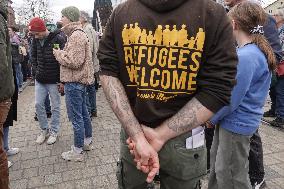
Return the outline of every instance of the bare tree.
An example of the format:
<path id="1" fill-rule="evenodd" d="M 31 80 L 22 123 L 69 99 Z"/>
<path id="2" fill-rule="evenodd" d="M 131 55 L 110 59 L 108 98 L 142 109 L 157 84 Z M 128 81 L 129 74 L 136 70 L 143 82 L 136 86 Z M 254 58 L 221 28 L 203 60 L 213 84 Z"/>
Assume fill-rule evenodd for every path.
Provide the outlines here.
<path id="1" fill-rule="evenodd" d="M 50 9 L 49 0 L 24 0 L 23 3 L 15 7 L 15 11 L 18 16 L 18 21 L 19 19 L 20 24 L 26 24 L 29 22 L 31 18 L 35 17 L 39 17 L 45 20 L 52 20 L 52 18 L 54 14 Z"/>

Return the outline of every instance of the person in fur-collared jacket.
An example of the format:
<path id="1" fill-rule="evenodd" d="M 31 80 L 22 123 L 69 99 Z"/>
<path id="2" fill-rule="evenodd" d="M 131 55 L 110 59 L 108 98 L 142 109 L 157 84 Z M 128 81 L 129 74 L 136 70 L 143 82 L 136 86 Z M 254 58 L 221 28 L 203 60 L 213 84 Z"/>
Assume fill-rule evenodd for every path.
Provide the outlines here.
<path id="1" fill-rule="evenodd" d="M 62 158 L 66 160 L 79 161 L 83 161 L 83 150 L 90 150 L 92 141 L 92 128 L 90 116 L 89 116 L 86 104 L 86 86 L 93 84 L 94 80 L 94 66 L 93 66 L 91 49 L 87 35 L 83 30 L 80 21 L 79 23 L 80 12 L 78 8 L 74 7 L 68 7 L 62 10 L 62 22 L 63 26 L 62 30 L 67 36 L 67 42 L 63 50 L 54 49 L 54 54 L 60 65 L 60 79 L 64 84 L 64 88 L 66 96 L 66 105 L 69 119 L 72 123 L 74 132 L 74 139 L 75 143 L 72 147 L 71 151 L 65 152 L 62 153 Z"/>

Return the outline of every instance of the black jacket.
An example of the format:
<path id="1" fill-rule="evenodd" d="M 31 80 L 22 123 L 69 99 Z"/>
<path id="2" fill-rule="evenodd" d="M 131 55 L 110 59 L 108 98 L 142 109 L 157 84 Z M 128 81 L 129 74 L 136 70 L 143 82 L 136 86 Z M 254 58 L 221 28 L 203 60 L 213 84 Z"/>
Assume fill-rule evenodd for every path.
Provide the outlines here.
<path id="1" fill-rule="evenodd" d="M 41 44 L 39 39 L 34 39 L 32 43 L 32 56 L 33 74 L 38 82 L 45 84 L 54 84 L 60 82 L 60 66 L 58 62 L 55 58 L 53 54 L 54 43 L 55 44 L 59 44 L 60 49 L 63 49 L 66 41 L 65 40 L 59 33 L 58 31 L 54 32 L 51 32 L 47 38 L 46 38 L 43 47 Z"/>
<path id="2" fill-rule="evenodd" d="M 18 64 L 22 62 L 24 57 L 19 52 L 19 45 L 15 43 L 11 43 L 11 47 L 12 63 L 14 64 Z"/>

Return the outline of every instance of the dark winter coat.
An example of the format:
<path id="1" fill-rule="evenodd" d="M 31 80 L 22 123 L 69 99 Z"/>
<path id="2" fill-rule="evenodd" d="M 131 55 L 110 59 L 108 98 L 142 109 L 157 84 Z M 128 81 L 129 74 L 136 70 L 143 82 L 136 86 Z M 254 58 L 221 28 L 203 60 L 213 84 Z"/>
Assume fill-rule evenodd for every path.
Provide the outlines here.
<path id="1" fill-rule="evenodd" d="M 13 64 L 13 71 L 14 79 L 15 91 L 11 99 L 12 104 L 9 111 L 8 115 L 5 122 L 3 126 L 6 127 L 13 126 L 13 121 L 17 121 L 17 109 L 18 93 L 18 89 L 16 76 L 15 67 Z"/>
<path id="2" fill-rule="evenodd" d="M 60 31 L 54 31 L 56 32 L 51 32 L 45 40 L 44 44 L 42 47 L 39 39 L 34 39 L 32 42 L 32 56 L 33 74 L 38 82 L 45 84 L 55 84 L 59 82 L 60 82 L 60 66 L 58 62 L 55 58 L 53 54 L 54 43 L 55 44 L 59 44 L 60 49 L 63 49 L 66 41 L 65 40 L 59 32 Z"/>
<path id="3" fill-rule="evenodd" d="M 277 59 L 279 61 L 281 60 L 283 55 L 281 46 L 280 41 L 279 34 L 278 36 L 278 31 L 275 19 L 270 15 L 268 15 L 268 20 L 266 24 L 265 26 L 264 24 L 264 35 L 270 44 L 273 49 Z"/>
<path id="4" fill-rule="evenodd" d="M 8 32 L 7 23 L 7 14 L 8 16 L 7 7 L 7 1 L 5 0 L 6 1 L 1 0 L 0 3 L 0 102 L 2 102 L 12 97 L 12 96 L 14 92 L 14 84 L 12 68 L 11 51 L 10 44 L 10 40 Z"/>

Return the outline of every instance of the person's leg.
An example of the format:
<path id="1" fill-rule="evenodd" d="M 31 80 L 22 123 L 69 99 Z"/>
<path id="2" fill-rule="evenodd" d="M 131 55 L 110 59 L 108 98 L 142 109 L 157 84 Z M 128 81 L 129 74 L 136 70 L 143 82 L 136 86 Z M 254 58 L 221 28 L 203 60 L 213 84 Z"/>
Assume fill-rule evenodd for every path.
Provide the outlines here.
<path id="1" fill-rule="evenodd" d="M 216 126 L 215 131 L 211 148 L 210 153 L 210 172 L 208 186 L 210 186 L 210 189 L 218 189 L 217 180 L 216 172 L 215 171 L 216 158 L 219 144 L 219 126 Z"/>
<path id="2" fill-rule="evenodd" d="M 9 189 L 9 178 L 8 163 L 6 153 L 3 146 L 3 125 L 6 120 L 11 104 L 11 101 L 9 100 L 5 101 L 0 103 L 0 183 L 1 189 Z"/>
<path id="3" fill-rule="evenodd" d="M 4 127 L 4 149 L 6 152 L 7 156 L 10 156 L 15 155 L 19 153 L 19 148 L 10 148 L 9 145 L 9 127 Z"/>
<path id="4" fill-rule="evenodd" d="M 9 149 L 8 137 L 9 135 L 9 127 L 4 127 L 3 130 L 3 146 L 5 151 L 7 152 Z"/>
<path id="5" fill-rule="evenodd" d="M 95 84 L 93 84 L 89 86 L 88 94 L 90 102 L 91 115 L 97 116 L 96 115 L 97 111 L 96 104 L 96 91 Z"/>
<path id="6" fill-rule="evenodd" d="M 87 109 L 89 114 L 91 115 L 92 110 L 91 103 L 90 90 L 90 86 L 89 84 L 86 88 L 86 103 Z"/>
<path id="7" fill-rule="evenodd" d="M 47 136 L 48 132 L 48 123 L 44 102 L 48 93 L 46 86 L 36 81 L 35 82 L 35 105 L 38 122 L 41 129 L 41 133 L 36 142 L 39 144 L 42 144 Z"/>
<path id="8" fill-rule="evenodd" d="M 21 88 L 20 83 L 20 78 L 19 74 L 20 70 L 20 64 L 14 64 L 16 76 L 17 84 L 18 88 Z"/>
<path id="9" fill-rule="evenodd" d="M 84 92 L 84 87 L 81 87 L 81 84 L 71 84 L 71 90 L 68 89 L 70 89 L 68 85 L 67 84 L 67 89 L 71 98 L 70 103 L 71 101 L 70 108 L 71 106 L 71 111 L 73 118 L 72 122 L 74 133 L 74 146 L 78 148 L 82 148 L 84 144 L 84 134 L 85 136 L 84 129 L 83 110 L 83 106 L 84 97 L 83 97 L 85 93 Z M 70 95 L 70 92 L 71 93 L 73 94 Z"/>
<path id="10" fill-rule="evenodd" d="M 22 87 L 23 83 L 23 77 L 22 70 L 22 66 L 19 62 L 18 67 L 19 65 L 18 71 L 19 83 L 20 89 Z"/>
<path id="11" fill-rule="evenodd" d="M 24 60 L 24 62 L 22 62 L 22 70 L 23 78 L 23 82 L 26 82 L 27 80 L 27 64 Z"/>
<path id="12" fill-rule="evenodd" d="M 50 127 L 51 127 L 51 131 L 56 134 L 58 133 L 60 125 L 60 107 L 61 105 L 60 94 L 58 90 L 57 84 L 49 84 L 48 87 L 48 92 L 50 97 L 51 103 L 51 114 L 52 112 Z"/>
<path id="13" fill-rule="evenodd" d="M 60 104 L 61 106 L 60 99 L 60 95 L 58 91 L 57 84 L 47 84 L 47 87 L 48 91 L 51 101 L 52 108 L 51 113 L 50 133 L 50 135 L 46 143 L 50 145 L 55 143 L 57 139 L 58 134 L 60 127 Z M 47 116 L 49 116 L 48 114 Z"/>
<path id="14" fill-rule="evenodd" d="M 284 127 L 284 78 L 278 78 L 276 86 L 276 114 L 277 118 L 271 123 L 272 126 L 279 127 Z"/>
<path id="15" fill-rule="evenodd" d="M 206 128 L 205 131 L 206 146 L 207 150 L 207 170 L 210 170 L 210 152 L 213 141 L 215 128 Z"/>
<path id="16" fill-rule="evenodd" d="M 264 179 L 265 174 L 263 162 L 263 151 L 261 138 L 257 130 L 255 134 L 251 137 L 250 142 L 249 162 L 249 175 L 251 183 L 252 187 L 253 186 L 257 183 L 261 183 Z"/>
<path id="17" fill-rule="evenodd" d="M 71 120 L 73 128 L 74 134 L 74 148 L 72 147 L 71 151 L 65 152 L 62 153 L 62 158 L 66 160 L 81 161 L 83 161 L 83 157 L 82 153 L 83 151 L 85 130 L 84 128 L 83 111 L 82 105 L 84 100 L 85 90 L 85 86 L 81 84 L 77 83 L 67 83 L 66 82 L 65 87 L 66 103 L 67 111 L 69 115 L 69 119 Z"/>
<path id="18" fill-rule="evenodd" d="M 51 106 L 49 94 L 48 93 L 45 99 L 45 109 L 47 114 L 51 114 Z"/>
<path id="19" fill-rule="evenodd" d="M 270 92 L 269 93 L 271 100 L 271 109 L 270 107 L 271 113 L 272 111 L 275 115 L 276 107 L 276 91 L 275 87 L 271 87 L 273 88 L 270 88 Z"/>
<path id="20" fill-rule="evenodd" d="M 85 143 L 86 145 L 90 145 L 92 141 L 92 125 L 89 113 L 87 109 L 86 100 L 86 91 L 83 96 L 84 100 L 83 98 L 82 110 L 82 114 L 84 122 L 85 138 Z"/>
<path id="21" fill-rule="evenodd" d="M 249 150 L 249 146 L 250 136 L 239 135 L 228 131 L 219 126 L 219 142 L 216 159 L 215 168 L 216 177 L 217 183 L 217 188 L 233 188 L 250 189 L 252 188 L 249 180 L 248 171 L 249 161 L 248 163 Z M 208 188 L 211 189 L 210 182 Z"/>

